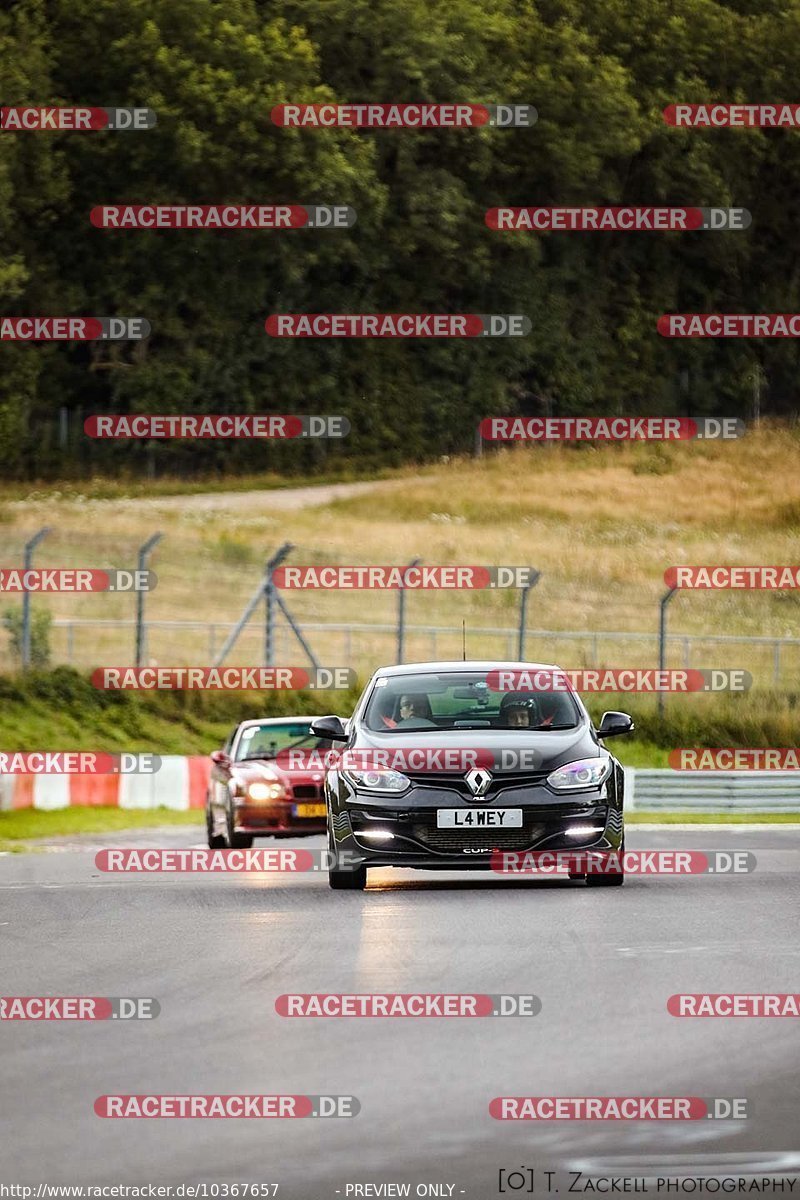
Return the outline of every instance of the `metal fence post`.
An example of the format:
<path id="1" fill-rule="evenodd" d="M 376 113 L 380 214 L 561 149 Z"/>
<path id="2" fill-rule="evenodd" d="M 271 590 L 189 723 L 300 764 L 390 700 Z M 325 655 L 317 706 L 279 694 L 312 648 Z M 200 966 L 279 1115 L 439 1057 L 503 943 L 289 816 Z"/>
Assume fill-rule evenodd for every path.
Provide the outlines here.
<path id="1" fill-rule="evenodd" d="M 283 614 L 288 624 L 307 656 L 315 671 L 319 670 L 320 666 L 319 662 L 310 647 L 297 623 L 274 585 L 270 585 L 273 601 Z M 272 665 L 270 662 L 265 665 Z"/>
<path id="2" fill-rule="evenodd" d="M 266 564 L 266 572 L 259 583 L 258 587 L 245 609 L 238 622 L 234 625 L 219 652 L 213 665 L 220 666 L 232 649 L 245 626 L 254 612 L 265 592 L 266 587 L 271 577 L 271 572 L 275 565 L 288 555 L 294 548 L 293 544 L 288 542 L 283 544 L 279 550 Z"/>
<path id="3" fill-rule="evenodd" d="M 279 599 L 272 582 L 272 575 L 274 570 L 288 555 L 295 546 L 290 543 L 285 543 L 267 562 L 265 572 L 264 596 L 265 600 L 265 636 L 264 665 L 268 667 L 272 666 L 274 661 L 274 643 L 276 603 Z"/>
<path id="4" fill-rule="evenodd" d="M 531 568 L 531 575 L 528 583 L 525 587 L 521 589 L 518 640 L 518 661 L 524 661 L 527 606 L 529 592 L 538 582 L 541 577 L 541 573 Z"/>
<path id="5" fill-rule="evenodd" d="M 31 610 L 30 593 L 26 588 L 23 592 L 22 603 L 22 632 L 21 661 L 23 670 L 29 669 L 31 653 Z M 43 527 L 24 545 L 24 568 L 26 572 L 31 569 L 32 564 L 33 552 L 36 547 L 51 530 L 51 527 Z"/>
<path id="6" fill-rule="evenodd" d="M 665 669 L 666 653 L 666 614 L 667 606 L 679 588 L 672 586 L 662 597 L 660 603 L 659 630 L 659 671 L 663 674 Z M 664 690 L 658 690 L 658 712 L 660 718 L 664 716 Z"/>
<path id="7" fill-rule="evenodd" d="M 136 633 L 135 664 L 137 668 L 143 666 L 145 648 L 144 609 L 144 590 L 138 589 L 136 593 Z M 161 532 L 153 534 L 138 550 L 138 572 L 144 572 L 147 568 L 147 563 L 151 552 L 164 536 Z"/>
<path id="8" fill-rule="evenodd" d="M 271 582 L 271 571 L 268 570 L 264 593 L 265 603 L 265 629 L 264 664 L 268 667 L 273 665 L 274 651 L 275 607 L 276 609 L 274 588 Z"/>
<path id="9" fill-rule="evenodd" d="M 403 663 L 404 659 L 405 608 L 405 588 L 404 584 L 406 572 L 417 565 L 421 562 L 421 558 L 414 558 L 404 569 L 401 583 L 398 591 L 397 644 L 396 660 L 398 664 Z"/>

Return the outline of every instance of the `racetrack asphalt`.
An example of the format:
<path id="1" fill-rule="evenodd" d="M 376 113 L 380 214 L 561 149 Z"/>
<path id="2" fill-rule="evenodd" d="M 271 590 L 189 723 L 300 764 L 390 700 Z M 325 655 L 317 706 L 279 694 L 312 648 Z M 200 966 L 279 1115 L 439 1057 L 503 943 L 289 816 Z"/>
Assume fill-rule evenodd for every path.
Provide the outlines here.
<path id="1" fill-rule="evenodd" d="M 347 1199 L 347 1184 L 435 1184 L 476 1200 L 512 1193 L 498 1172 L 535 1168 L 535 1195 L 547 1196 L 545 1170 L 563 1195 L 589 1181 L 611 1176 L 688 1178 L 700 1175 L 797 1179 L 792 1194 L 800 1197 L 798 1019 L 785 1018 L 678 1019 L 667 1013 L 667 998 L 677 992 L 800 992 L 798 877 L 800 828 L 644 829 L 629 827 L 628 848 L 748 849 L 757 855 L 756 870 L 746 875 L 639 876 L 619 888 L 593 889 L 564 880 L 499 879 L 488 874 L 375 870 L 366 892 L 330 892 L 324 875 L 103 874 L 94 863 L 97 848 L 202 845 L 202 830 L 188 827 L 70 838 L 36 853 L 0 856 L 0 959 L 3 996 L 155 996 L 162 1008 L 156 1021 L 0 1021 L 4 1133 L 0 1147 L 0 1182 L 82 1184 L 279 1183 L 278 1200 Z M 273 1006 L 281 992 L 534 992 L 543 1004 L 537 1017 L 495 1019 L 282 1019 Z M 362 1106 L 356 1119 L 300 1120 L 102 1119 L 92 1111 L 96 1096 L 111 1093 L 272 1093 L 356 1095 Z M 487 1112 L 493 1096 L 743 1096 L 752 1110 L 746 1121 L 653 1122 L 496 1121 Z M 292 844 L 322 847 L 318 837 Z"/>

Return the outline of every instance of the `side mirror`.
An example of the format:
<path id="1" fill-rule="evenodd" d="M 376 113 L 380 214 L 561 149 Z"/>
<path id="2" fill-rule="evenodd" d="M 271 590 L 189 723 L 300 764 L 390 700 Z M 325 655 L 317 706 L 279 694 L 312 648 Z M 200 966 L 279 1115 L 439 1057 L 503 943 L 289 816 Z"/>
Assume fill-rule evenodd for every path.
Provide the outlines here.
<path id="1" fill-rule="evenodd" d="M 615 711 L 608 711 L 603 714 L 597 733 L 600 738 L 605 738 L 630 733 L 635 729 L 633 718 L 626 713 Z"/>
<path id="2" fill-rule="evenodd" d="M 341 719 L 337 716 L 325 716 L 317 719 L 312 722 L 310 729 L 312 734 L 317 737 L 334 741 L 347 741 L 349 736 Z"/>
<path id="3" fill-rule="evenodd" d="M 212 762 L 221 767 L 229 767 L 231 764 L 230 756 L 222 750 L 215 750 L 210 756 Z"/>

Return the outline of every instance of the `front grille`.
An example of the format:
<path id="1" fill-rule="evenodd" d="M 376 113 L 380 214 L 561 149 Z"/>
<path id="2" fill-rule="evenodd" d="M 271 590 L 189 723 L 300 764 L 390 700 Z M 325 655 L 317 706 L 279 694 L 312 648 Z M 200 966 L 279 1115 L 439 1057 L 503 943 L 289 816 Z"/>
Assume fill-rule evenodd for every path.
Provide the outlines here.
<path id="1" fill-rule="evenodd" d="M 541 836 L 544 827 L 527 825 L 522 828 L 496 829 L 456 829 L 438 828 L 430 824 L 414 824 L 412 832 L 413 837 L 424 845 L 441 852 L 453 852 L 460 853 L 466 849 L 484 847 L 488 850 L 523 850 L 527 848 Z"/>
<path id="2" fill-rule="evenodd" d="M 292 791 L 293 797 L 298 800 L 315 800 L 321 798 L 321 791 L 319 787 L 313 784 L 293 785 Z"/>
<path id="3" fill-rule="evenodd" d="M 455 792 L 461 797 L 470 801 L 475 801 L 476 797 L 467 784 L 464 772 L 455 773 L 439 772 L 420 772 L 406 771 L 405 773 L 415 785 Z M 550 771 L 544 771 L 521 773 L 499 771 L 494 774 L 491 782 L 481 801 L 494 799 L 511 789 L 532 788 L 542 787 Z"/>

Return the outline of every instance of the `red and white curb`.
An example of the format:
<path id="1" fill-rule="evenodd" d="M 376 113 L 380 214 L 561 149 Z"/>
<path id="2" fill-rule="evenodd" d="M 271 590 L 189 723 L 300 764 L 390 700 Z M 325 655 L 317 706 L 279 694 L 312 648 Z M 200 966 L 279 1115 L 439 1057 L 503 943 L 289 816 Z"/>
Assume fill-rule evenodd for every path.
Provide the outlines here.
<path id="1" fill-rule="evenodd" d="M 180 811 L 204 807 L 211 765 L 207 756 L 162 756 L 160 770 L 151 774 L 62 775 L 0 774 L 0 811 L 23 809 L 54 810 L 75 806 L 100 807 L 118 807 L 122 809 L 141 809 L 166 808 Z"/>

